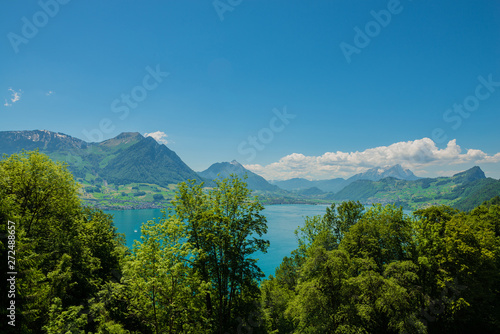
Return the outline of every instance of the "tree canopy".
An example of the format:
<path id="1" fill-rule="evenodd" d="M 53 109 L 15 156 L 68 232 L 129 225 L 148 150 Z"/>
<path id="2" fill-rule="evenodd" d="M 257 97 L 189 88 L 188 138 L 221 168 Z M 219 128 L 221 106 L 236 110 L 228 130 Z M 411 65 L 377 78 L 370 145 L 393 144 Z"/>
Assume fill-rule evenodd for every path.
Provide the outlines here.
<path id="1" fill-rule="evenodd" d="M 274 333 L 396 333 L 496 333 L 500 324 L 499 268 L 500 258 L 499 237 L 500 207 L 489 203 L 466 214 L 448 207 L 431 207 L 406 216 L 401 209 L 391 205 L 375 205 L 363 212 L 357 203 L 342 203 L 342 209 L 331 206 L 323 217 L 308 217 L 304 226 L 298 229 L 299 249 L 289 258 L 285 258 L 273 277 L 263 282 L 261 288 L 263 312 L 267 331 Z"/>

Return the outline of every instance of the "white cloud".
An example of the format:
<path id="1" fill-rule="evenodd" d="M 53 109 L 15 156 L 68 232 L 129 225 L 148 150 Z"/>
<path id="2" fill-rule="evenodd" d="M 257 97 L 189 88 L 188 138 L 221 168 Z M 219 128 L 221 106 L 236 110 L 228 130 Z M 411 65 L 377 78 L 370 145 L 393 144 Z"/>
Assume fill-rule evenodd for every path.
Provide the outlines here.
<path id="1" fill-rule="evenodd" d="M 4 106 L 9 107 L 11 106 L 15 103 L 19 101 L 21 97 L 23 92 L 21 90 L 15 91 L 14 89 L 10 88 L 7 90 L 11 93 L 11 97 L 5 100 Z"/>
<path id="2" fill-rule="evenodd" d="M 49 96 L 50 96 L 54 94 L 54 91 L 49 91 L 44 95 Z"/>
<path id="3" fill-rule="evenodd" d="M 267 179 L 286 179 L 297 177 L 312 179 L 325 179 L 339 177 L 348 177 L 374 167 L 400 164 L 404 167 L 416 170 L 431 166 L 455 165 L 471 163 L 500 163 L 500 153 L 491 156 L 478 149 L 468 149 L 463 153 L 461 147 L 457 144 L 455 139 L 448 142 L 446 148 L 439 149 L 431 138 L 424 138 L 418 140 L 395 143 L 391 145 L 371 148 L 361 152 L 327 152 L 320 156 L 307 156 L 297 153 L 285 156 L 278 161 L 265 166 L 257 164 L 244 166 Z"/>
<path id="4" fill-rule="evenodd" d="M 144 136 L 147 137 L 151 137 L 156 140 L 159 144 L 168 144 L 169 142 L 167 139 L 168 135 L 166 133 L 159 131 L 155 131 L 157 132 L 149 133 L 145 133 Z"/>

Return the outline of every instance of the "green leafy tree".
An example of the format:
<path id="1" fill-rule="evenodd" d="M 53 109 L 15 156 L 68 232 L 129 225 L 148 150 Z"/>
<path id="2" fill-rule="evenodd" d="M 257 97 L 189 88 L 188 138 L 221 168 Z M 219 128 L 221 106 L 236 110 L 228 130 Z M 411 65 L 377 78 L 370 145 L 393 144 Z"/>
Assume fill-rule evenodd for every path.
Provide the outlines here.
<path id="1" fill-rule="evenodd" d="M 377 333 L 400 332 L 425 333 L 425 326 L 418 318 L 420 309 L 416 297 L 419 291 L 417 279 L 418 267 L 410 260 L 414 251 L 412 241 L 411 220 L 403 214 L 401 209 L 393 206 L 374 206 L 366 212 L 360 203 L 345 202 L 336 207 L 332 205 L 323 217 L 306 218 L 304 226 L 298 229 L 299 249 L 292 254 L 301 254 L 299 258 L 293 256 L 285 259 L 276 271 L 276 278 L 272 277 L 262 284 L 262 302 L 268 331 L 307 333 Z M 284 296 L 290 300 L 287 304 Z M 295 277 L 291 281 L 288 277 Z"/>
<path id="2" fill-rule="evenodd" d="M 326 212 L 323 216 L 319 215 L 311 217 L 306 217 L 302 227 L 298 227 L 295 231 L 298 241 L 298 250 L 299 254 L 304 255 L 310 247 L 322 245 L 327 250 L 337 249 L 344 236 L 349 230 L 354 225 L 363 217 L 364 211 L 364 206 L 358 201 L 346 201 L 337 206 L 334 202 L 331 206 L 326 208 Z"/>
<path id="3" fill-rule="evenodd" d="M 17 307 L 16 320 L 22 333 L 39 333 L 42 329 L 46 332 L 68 331 L 73 320 L 78 323 L 75 328 L 90 330 L 92 325 L 80 315 L 83 309 L 87 309 L 87 300 L 100 289 L 101 285 L 116 275 L 119 279 L 120 263 L 123 252 L 123 245 L 109 217 L 98 210 L 82 209 L 78 197 L 78 186 L 64 164 L 52 162 L 48 157 L 35 151 L 11 155 L 0 161 L 0 230 L 5 234 L 7 221 L 15 221 L 16 231 L 16 243 L 15 248 L 17 279 L 16 303 Z M 6 239 L 2 239 L 0 247 L 2 258 L 6 257 L 7 245 Z M 60 317 L 55 313 L 61 313 Z"/>
<path id="4" fill-rule="evenodd" d="M 66 277 L 69 275 L 60 273 L 60 264 L 65 261 L 62 254 L 69 255 L 74 249 L 79 229 L 75 223 L 79 215 L 80 209 L 77 193 L 78 186 L 64 164 L 54 163 L 46 156 L 37 152 L 22 152 L 3 159 L 0 163 L 0 206 L 2 210 L 1 231 L 5 234 L 7 221 L 10 220 L 16 223 L 16 253 L 18 277 L 18 320 L 25 332 L 41 328 L 44 320 L 43 315 L 48 313 L 50 302 L 54 297 L 69 298 L 64 295 L 72 287 L 58 288 L 50 284 L 55 281 L 57 272 Z M 5 238 L 2 242 L 6 244 Z"/>
<path id="5" fill-rule="evenodd" d="M 486 333 L 493 332 L 499 322 L 497 312 L 499 296 L 498 292 L 499 280 L 499 242 L 496 232 L 499 214 L 498 207 L 494 206 L 490 207 L 481 206 L 467 214 L 458 212 L 448 207 L 434 207 L 416 212 L 419 218 L 417 228 L 418 261 L 420 268 L 420 277 L 424 300 L 424 310 L 423 314 L 428 322 L 429 332 L 456 331 L 472 331 L 479 330 Z"/>
<path id="6" fill-rule="evenodd" d="M 257 281 L 264 276 L 252 255 L 257 251 L 266 252 L 269 242 L 260 238 L 267 232 L 266 218 L 261 214 L 263 207 L 256 198 L 250 198 L 250 191 L 244 182 L 235 176 L 225 179 L 216 181 L 216 187 L 206 193 L 202 189 L 202 185 L 196 185 L 194 181 L 179 184 L 177 194 L 173 202 L 176 218 L 186 223 L 189 243 L 199 252 L 192 264 L 203 280 L 211 284 L 211 289 L 205 294 L 205 306 L 207 317 L 212 320 L 215 332 L 222 333 L 240 328 L 254 326 L 241 319 L 248 319 L 247 315 L 257 311 L 254 306 L 259 294 Z"/>
<path id="7" fill-rule="evenodd" d="M 19 224 L 26 233 L 27 238 L 36 237 L 40 247 L 51 247 L 43 243 L 45 239 L 47 244 L 52 244 L 51 235 L 54 224 L 61 228 L 68 227 L 79 213 L 80 203 L 77 194 L 79 187 L 68 170 L 66 165 L 62 163 L 54 163 L 45 155 L 35 151 L 14 154 L 0 162 L 0 170 L 1 174 L 0 185 L 2 192 L 2 201 L 9 203 L 10 218 L 20 220 Z"/>
<path id="8" fill-rule="evenodd" d="M 154 200 L 157 201 L 164 200 L 164 196 L 161 194 L 154 194 L 153 197 Z"/>
<path id="9" fill-rule="evenodd" d="M 412 258 L 414 251 L 412 228 L 412 223 L 411 218 L 404 214 L 402 208 L 391 205 L 384 206 L 377 204 L 367 210 L 357 224 L 351 227 L 340 244 L 340 248 L 346 251 L 353 257 L 373 259 L 378 266 L 381 273 L 384 265 L 394 261 L 399 261 L 408 260 Z"/>
<path id="10" fill-rule="evenodd" d="M 141 242 L 136 242 L 130 259 L 127 264 L 123 281 L 126 287 L 131 302 L 128 311 L 135 317 L 143 321 L 152 333 L 201 333 L 210 329 L 202 311 L 205 291 L 210 286 L 201 280 L 200 276 L 191 265 L 198 251 L 187 241 L 186 227 L 184 223 L 174 218 L 167 218 L 165 211 L 163 217 L 158 220 L 149 221 L 142 226 Z"/>
<path id="11" fill-rule="evenodd" d="M 260 288 L 261 292 L 261 298 L 263 317 L 267 332 L 272 333 L 291 333 L 295 327 L 293 320 L 294 319 L 285 313 L 288 307 L 289 302 L 295 298 L 295 292 L 285 284 L 281 284 L 279 279 L 271 276 L 269 279 L 263 281 Z"/>
<path id="12" fill-rule="evenodd" d="M 86 334 L 84 329 L 87 324 L 87 315 L 81 312 L 84 306 L 71 306 L 65 311 L 62 306 L 62 302 L 59 298 L 55 298 L 51 305 L 48 316 L 49 317 L 48 324 L 43 327 L 44 332 L 48 334 Z"/>

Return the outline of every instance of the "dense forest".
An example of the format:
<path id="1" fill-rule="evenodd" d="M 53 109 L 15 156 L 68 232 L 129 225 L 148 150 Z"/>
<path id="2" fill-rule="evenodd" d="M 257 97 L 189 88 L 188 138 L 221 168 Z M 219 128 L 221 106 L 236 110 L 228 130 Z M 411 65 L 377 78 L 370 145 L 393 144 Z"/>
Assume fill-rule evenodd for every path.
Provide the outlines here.
<path id="1" fill-rule="evenodd" d="M 53 162 L 40 152 L 24 152 L 5 157 L 0 162 L 0 243 L 2 282 L 1 289 L 2 331 L 16 333 L 376 333 L 496 333 L 500 327 L 500 202 L 497 197 L 468 212 L 464 212 L 444 206 L 426 208 L 408 215 L 395 205 L 375 205 L 367 209 L 360 203 L 351 201 L 330 205 L 323 216 L 307 217 L 303 226 L 296 231 L 298 246 L 281 264 L 272 276 L 265 278 L 257 263 L 257 252 L 265 252 L 270 244 L 265 239 L 268 224 L 262 213 L 263 206 L 240 179 L 234 176 L 218 181 L 209 191 L 194 181 L 178 184 L 171 214 L 143 224 L 141 240 L 130 250 L 124 246 L 123 236 L 117 233 L 111 217 L 99 210 L 82 206 L 78 198 L 78 186 L 65 164 Z"/>

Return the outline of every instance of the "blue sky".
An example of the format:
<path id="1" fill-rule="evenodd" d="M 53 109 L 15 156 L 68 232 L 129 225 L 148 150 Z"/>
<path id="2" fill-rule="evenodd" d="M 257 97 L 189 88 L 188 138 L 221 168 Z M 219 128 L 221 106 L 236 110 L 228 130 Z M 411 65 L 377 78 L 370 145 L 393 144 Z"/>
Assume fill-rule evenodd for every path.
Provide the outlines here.
<path id="1" fill-rule="evenodd" d="M 99 141 L 129 131 L 151 134 L 171 148 L 194 170 L 202 170 L 215 162 L 236 160 L 269 179 L 300 177 L 315 179 L 346 177 L 371 167 L 400 163 L 421 176 L 449 175 L 478 164 L 491 177 L 500 178 L 500 5 L 497 1 L 429 0 L 351 1 L 252 1 L 248 0 L 184 1 L 84 1 L 43 0 L 37 1 L 12 1 L 2 4 L 0 15 L 0 53 L 2 61 L 0 80 L 0 131 L 44 129 L 65 133 L 89 141 Z"/>

